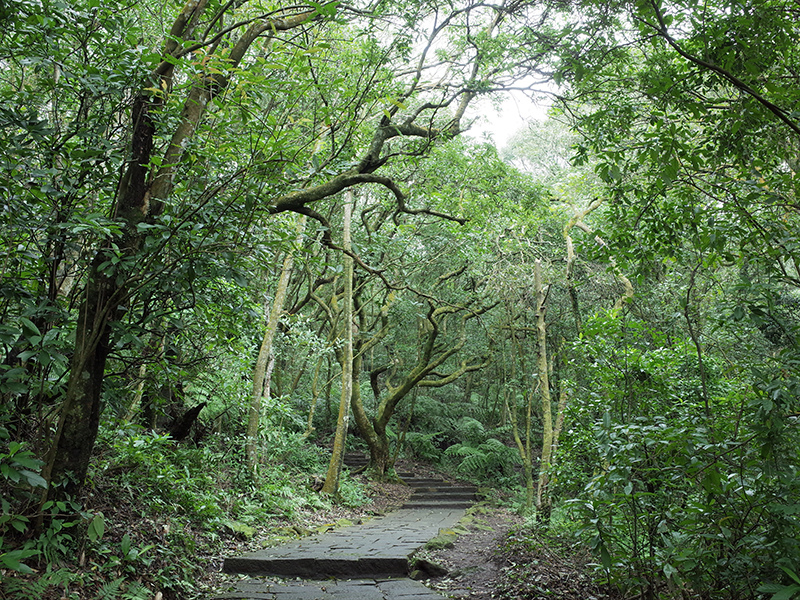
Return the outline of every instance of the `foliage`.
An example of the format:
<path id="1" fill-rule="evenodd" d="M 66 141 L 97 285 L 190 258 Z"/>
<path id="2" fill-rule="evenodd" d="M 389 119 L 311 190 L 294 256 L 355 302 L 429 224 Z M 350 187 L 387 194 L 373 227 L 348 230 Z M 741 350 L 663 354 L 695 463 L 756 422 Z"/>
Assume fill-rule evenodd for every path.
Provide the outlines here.
<path id="1" fill-rule="evenodd" d="M 453 461 L 457 472 L 464 476 L 481 481 L 486 481 L 503 487 L 512 486 L 518 481 L 518 476 L 515 472 L 515 467 L 519 462 L 519 455 L 514 448 L 493 437 L 489 437 L 479 444 L 473 445 L 466 443 L 456 444 L 449 447 L 444 454 Z"/>
<path id="2" fill-rule="evenodd" d="M 190 19 L 173 3 L 24 0 L 0 3 L 0 487 L 0 564 L 13 575 L 9 593 L 36 598 L 50 588 L 83 586 L 98 598 L 135 597 L 191 586 L 194 553 L 216 552 L 226 522 L 253 528 L 329 506 L 306 485 L 310 476 L 324 471 L 326 443 L 338 390 L 343 305 L 340 191 L 357 189 L 355 292 L 362 439 L 384 443 L 384 462 L 402 441 L 408 457 L 438 462 L 469 478 L 516 489 L 521 475 L 509 422 L 525 423 L 516 439 L 529 455 L 541 419 L 532 367 L 539 355 L 530 285 L 533 262 L 544 263 L 551 397 L 570 400 L 551 484 L 597 553 L 602 578 L 646 596 L 789 597 L 800 583 L 797 505 L 800 296 L 798 224 L 798 8 L 790 0 L 676 2 L 404 3 L 276 5 L 266 17 L 259 2 L 200 3 Z M 556 80 L 559 117 L 517 135 L 502 157 L 493 146 L 461 139 L 469 103 L 479 96 L 528 85 L 531 74 Z M 291 248 L 296 263 L 275 345 L 270 391 L 262 402 L 255 474 L 242 468 L 243 424 L 263 318 L 283 256 Z M 193 406 L 202 408 L 192 435 L 178 443 L 168 432 Z M 631 273 L 637 296 L 615 309 L 621 273 Z M 366 499 L 361 485 L 345 480 L 339 501 L 355 506 Z M 295 248 L 294 220 L 279 215 L 300 212 L 313 222 Z M 569 230 L 579 257 L 563 273 Z"/>
<path id="3" fill-rule="evenodd" d="M 165 436 L 133 425 L 118 424 L 104 429 L 99 445 L 100 452 L 91 473 L 93 494 L 91 511 L 82 511 L 76 502 L 45 505 L 49 525 L 42 534 L 25 541 L 21 534 L 31 534 L 30 512 L 3 513 L 4 543 L 11 545 L 0 548 L 6 568 L 16 569 L 24 573 L 4 580 L 3 597 L 38 598 L 58 586 L 81 588 L 80 598 L 149 599 L 156 590 L 175 597 L 202 593 L 193 582 L 206 561 L 218 555 L 225 538 L 237 535 L 226 523 L 236 522 L 267 530 L 271 524 L 302 519 L 305 513 L 330 507 L 330 503 L 311 490 L 309 473 L 322 472 L 324 461 L 320 451 L 304 443 L 298 435 L 286 430 L 272 441 L 271 460 L 263 465 L 256 484 L 241 461 L 241 444 L 237 438 L 213 437 L 200 447 L 176 443 Z M 359 482 L 345 481 L 340 491 L 341 504 L 358 507 L 367 501 L 365 489 Z M 18 461 L 12 464 L 38 469 L 38 463 L 25 464 L 25 449 L 17 450 Z M 25 564 L 35 567 L 46 564 L 50 566 L 36 574 Z M 80 554 L 88 570 L 75 562 Z"/>
<path id="4" fill-rule="evenodd" d="M 441 433 L 436 431 L 430 432 L 408 431 L 405 437 L 405 445 L 404 449 L 406 456 L 426 462 L 436 464 L 442 459 L 442 450 L 436 444 L 437 438 L 441 437 Z"/>
<path id="5" fill-rule="evenodd" d="M 583 523 L 583 537 L 600 558 L 598 567 L 606 582 L 645 594 L 658 594 L 664 586 L 720 597 L 755 597 L 762 581 L 785 581 L 784 569 L 794 570 L 800 557 L 800 547 L 795 542 L 800 524 L 795 515 L 797 453 L 795 445 L 799 432 L 786 421 L 799 400 L 793 379 L 777 386 L 764 371 L 750 394 L 725 393 L 720 372 L 711 370 L 712 402 L 707 414 L 696 377 L 683 361 L 692 356 L 691 348 L 645 328 L 618 329 L 612 320 L 602 319 L 602 328 L 589 324 L 584 349 L 595 361 L 585 373 L 586 402 L 571 405 L 570 426 L 561 447 L 563 461 L 555 478 L 561 494 L 575 497 L 568 502 L 576 518 Z M 625 386 L 626 372 L 653 374 Z M 633 408 L 625 395 L 631 390 L 637 404 Z M 582 489 L 577 485 L 581 478 L 588 480 Z"/>

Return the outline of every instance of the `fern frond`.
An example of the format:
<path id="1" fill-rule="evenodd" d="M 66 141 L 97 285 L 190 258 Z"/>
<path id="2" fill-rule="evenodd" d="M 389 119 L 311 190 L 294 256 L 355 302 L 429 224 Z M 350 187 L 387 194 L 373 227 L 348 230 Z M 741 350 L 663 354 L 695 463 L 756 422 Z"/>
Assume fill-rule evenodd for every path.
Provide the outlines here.
<path id="1" fill-rule="evenodd" d="M 450 456 L 469 456 L 478 453 L 482 453 L 479 449 L 474 447 L 462 444 L 455 444 L 446 449 L 445 453 Z"/>
<path id="2" fill-rule="evenodd" d="M 12 577 L 8 577 L 3 580 L 4 592 L 9 595 L 6 597 L 22 600 L 39 600 L 43 597 L 48 586 L 47 582 L 42 579 L 35 580 L 19 579 Z"/>
<path id="3" fill-rule="evenodd" d="M 98 600 L 116 600 L 119 595 L 121 587 L 124 582 L 124 578 L 121 577 L 105 583 L 98 592 Z"/>
<path id="4" fill-rule="evenodd" d="M 122 600 L 150 600 L 153 596 L 152 592 L 143 585 L 137 582 L 131 582 L 128 586 L 128 588 L 122 596 Z"/>

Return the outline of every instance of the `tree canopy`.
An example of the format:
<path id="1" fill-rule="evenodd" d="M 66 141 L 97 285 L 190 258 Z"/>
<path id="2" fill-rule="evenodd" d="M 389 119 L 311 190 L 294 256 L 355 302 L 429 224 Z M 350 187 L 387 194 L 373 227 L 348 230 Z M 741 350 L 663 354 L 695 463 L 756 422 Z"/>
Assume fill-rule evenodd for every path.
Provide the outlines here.
<path id="1" fill-rule="evenodd" d="M 0 568 L 32 582 L 33 565 L 54 564 L 79 547 L 104 565 L 102 539 L 116 517 L 96 499 L 118 497 L 140 476 L 154 507 L 170 501 L 202 528 L 223 522 L 261 526 L 276 512 L 289 519 L 297 508 L 271 498 L 275 485 L 307 507 L 352 500 L 359 487 L 341 470 L 344 451 L 365 451 L 371 479 L 397 481 L 394 465 L 402 458 L 430 461 L 499 490 L 542 528 L 572 530 L 597 556 L 596 578 L 628 595 L 651 598 L 792 598 L 800 592 L 798 454 L 800 285 L 798 199 L 800 148 L 800 8 L 790 0 L 679 2 L 448 1 L 285 4 L 261 1 L 0 0 L 0 490 Z M 511 93 L 552 98 L 549 120 L 529 123 L 502 150 L 468 135 L 482 105 Z M 297 482 L 311 474 L 324 478 L 323 497 Z M 154 578 L 136 583 L 146 594 L 168 585 Z M 220 480 L 199 466 L 219 464 Z M 160 487 L 166 478 L 186 493 Z"/>

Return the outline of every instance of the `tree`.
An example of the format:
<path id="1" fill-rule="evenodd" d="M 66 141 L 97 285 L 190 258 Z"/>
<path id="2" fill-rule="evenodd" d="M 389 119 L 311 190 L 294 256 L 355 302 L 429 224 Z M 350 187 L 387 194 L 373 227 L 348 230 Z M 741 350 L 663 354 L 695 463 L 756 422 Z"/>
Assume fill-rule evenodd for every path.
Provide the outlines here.
<path id="1" fill-rule="evenodd" d="M 584 469 L 604 465 L 582 491 L 582 511 L 607 575 L 624 586 L 635 572 L 634 585 L 643 596 L 655 596 L 662 586 L 679 582 L 697 594 L 755 598 L 762 581 L 790 581 L 772 566 L 779 560 L 796 565 L 798 554 L 783 544 L 796 533 L 782 519 L 784 499 L 794 494 L 794 484 L 771 475 L 777 469 L 795 469 L 794 427 L 785 427 L 797 407 L 796 379 L 786 367 L 797 362 L 793 337 L 786 307 L 797 293 L 795 235 L 797 118 L 789 107 L 796 101 L 797 8 L 789 3 L 665 4 L 647 2 L 625 7 L 601 52 L 565 59 L 565 96 L 576 102 L 565 108 L 583 137 L 577 160 L 597 160 L 597 173 L 605 184 L 603 212 L 595 211 L 597 228 L 622 270 L 638 275 L 637 296 L 615 315 L 597 316 L 583 334 L 588 379 L 579 388 L 585 400 L 572 403 L 574 420 L 588 425 L 567 444 L 577 457 L 586 443 L 598 452 L 584 459 Z M 708 534 L 686 505 L 726 521 L 725 531 L 713 532 L 720 544 L 704 544 Z M 725 483 L 696 484 L 696 475 L 712 470 L 721 481 L 737 477 L 750 492 L 731 496 Z M 771 331 L 781 350 L 775 355 L 754 332 L 768 322 L 783 323 Z M 744 450 L 744 438 L 769 461 Z M 782 549 L 774 555 L 763 551 L 772 544 Z M 679 522 L 663 518 L 679 509 Z M 737 447 L 736 458 L 719 450 Z M 629 481 L 618 494 L 614 482 Z M 600 257 L 588 244 L 585 255 Z M 694 451 L 684 451 L 688 438 Z"/>
<path id="2" fill-rule="evenodd" d="M 151 73 L 150 86 L 139 91 L 131 107 L 131 143 L 130 158 L 120 178 L 111 211 L 119 231 L 96 249 L 89 268 L 84 296 L 80 306 L 75 341 L 65 393 L 45 472 L 46 478 L 69 495 L 80 489 L 85 478 L 100 419 L 101 394 L 107 360 L 111 347 L 111 329 L 120 310 L 130 298 L 136 280 L 153 276 L 140 268 L 128 269 L 142 259 L 140 252 L 147 246 L 150 227 L 156 226 L 174 187 L 179 165 L 211 102 L 228 87 L 232 72 L 238 68 L 253 44 L 263 35 L 269 36 L 300 27 L 320 17 L 316 11 L 306 10 L 276 18 L 260 15 L 214 34 L 210 26 L 203 32 L 199 26 L 207 5 L 204 1 L 192 0 L 186 4 L 173 23 L 158 64 Z M 156 113 L 161 110 L 173 85 L 176 64 L 189 53 L 209 49 L 208 61 L 224 57 L 227 70 L 211 67 L 189 86 L 179 121 L 156 169 L 151 169 L 155 154 Z M 219 46 L 220 39 L 234 32 L 242 34 L 228 47 Z M 207 22 L 212 25 L 220 20 L 226 12 L 224 8 Z M 150 249 L 151 257 L 158 252 L 158 247 Z"/>
<path id="3" fill-rule="evenodd" d="M 248 416 L 246 435 L 245 455 L 251 471 L 255 472 L 258 458 L 257 453 L 258 439 L 261 417 L 261 401 L 263 396 L 269 394 L 270 364 L 274 364 L 272 349 L 280 318 L 283 310 L 293 266 L 293 249 L 290 249 L 284 258 L 279 278 L 270 310 L 262 342 L 257 356 L 253 379 L 253 387 Z M 302 241 L 306 222 L 305 216 L 301 216 L 297 222 L 297 237 L 295 243 L 298 247 Z"/>
<path id="4" fill-rule="evenodd" d="M 354 328 L 353 290 L 354 280 L 354 266 L 352 257 L 345 253 L 344 259 L 344 285 L 343 298 L 344 304 L 342 312 L 343 346 L 341 353 L 342 374 L 341 397 L 331 458 L 328 471 L 322 491 L 329 494 L 337 494 L 339 487 L 339 479 L 343 463 L 349 420 L 350 401 L 352 396 L 354 373 L 353 348 Z M 347 253 L 352 253 L 351 228 L 354 199 L 351 191 L 344 206 L 343 233 L 342 248 Z"/>
<path id="5" fill-rule="evenodd" d="M 16 166 L 9 167 L 16 197 L 39 212 L 52 188 L 63 201 L 47 224 L 70 235 L 48 237 L 33 265 L 50 270 L 48 300 L 52 308 L 60 290 L 74 294 L 78 315 L 39 311 L 48 327 L 62 319 L 66 327 L 50 338 L 65 339 L 72 326 L 76 332 L 74 346 L 56 355 L 65 385 L 45 401 L 58 406 L 59 422 L 51 442 L 46 476 L 66 495 L 81 488 L 98 427 L 110 355 L 133 347 L 162 314 L 187 310 L 200 267 L 213 271 L 238 260 L 244 248 L 258 246 L 258 218 L 291 210 L 326 223 L 323 212 L 311 206 L 355 185 L 378 185 L 390 191 L 398 214 L 436 214 L 429 207 L 416 205 L 391 176 L 377 174 L 402 159 L 423 156 L 438 143 L 460 134 L 465 110 L 478 95 L 503 89 L 534 68 L 520 53 L 532 43 L 548 48 L 549 38 L 527 24 L 546 16 L 523 7 L 493 7 L 467 2 L 445 15 L 436 9 L 379 7 L 371 12 L 329 4 L 267 10 L 255 2 L 217 6 L 204 0 L 191 0 L 179 12 L 165 32 L 143 15 L 154 8 L 144 4 L 128 7 L 78 5 L 52 19 L 44 6 L 26 2 L 2 40 L 10 75 L 3 94 L 13 99 L 3 132 L 22 141 L 8 145 L 9 165 L 17 165 L 31 140 L 44 149 L 34 173 L 35 194 L 30 194 Z M 36 341 L 45 331 L 33 320 L 13 333 Z M 26 70 L 32 54 L 41 66 L 34 78 Z M 49 53 L 55 39 L 62 39 L 55 52 L 66 60 L 52 62 Z M 445 78 L 434 84 L 428 78 L 435 64 Z M 96 207 L 89 220 L 80 220 L 85 205 Z M 410 43 L 417 31 L 425 30 L 425 43 Z M 237 135 L 248 140 L 249 148 L 236 145 Z M 5 247 L 15 247 L 17 227 Z M 27 107 L 34 107 L 35 119 L 26 118 Z M 15 368 L 14 351 L 6 361 Z M 50 110 L 55 118 L 37 116 Z"/>

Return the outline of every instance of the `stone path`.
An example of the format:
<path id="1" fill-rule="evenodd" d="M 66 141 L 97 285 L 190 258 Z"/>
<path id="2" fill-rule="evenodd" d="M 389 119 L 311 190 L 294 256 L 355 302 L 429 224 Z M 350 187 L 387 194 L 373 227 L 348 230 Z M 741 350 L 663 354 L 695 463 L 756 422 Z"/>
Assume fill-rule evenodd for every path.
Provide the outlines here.
<path id="1" fill-rule="evenodd" d="M 465 513 L 465 509 L 474 499 L 474 488 L 451 485 L 441 480 L 415 478 L 412 474 L 404 473 L 400 475 L 416 492 L 404 507 L 385 516 L 373 518 L 365 523 L 236 557 L 225 558 L 223 568 L 225 572 L 259 576 L 242 582 L 214 599 L 270 600 L 442 600 L 442 596 L 407 578 L 412 555 L 442 530 L 452 529 Z M 274 580 L 269 577 L 287 578 L 291 580 Z"/>
<path id="2" fill-rule="evenodd" d="M 236 591 L 220 595 L 214 598 L 230 600 L 444 600 L 443 596 L 432 591 L 419 582 L 408 579 L 371 580 L 365 579 L 320 582 L 304 581 L 297 581 L 280 584 L 266 580 L 253 579 L 237 584 Z"/>

